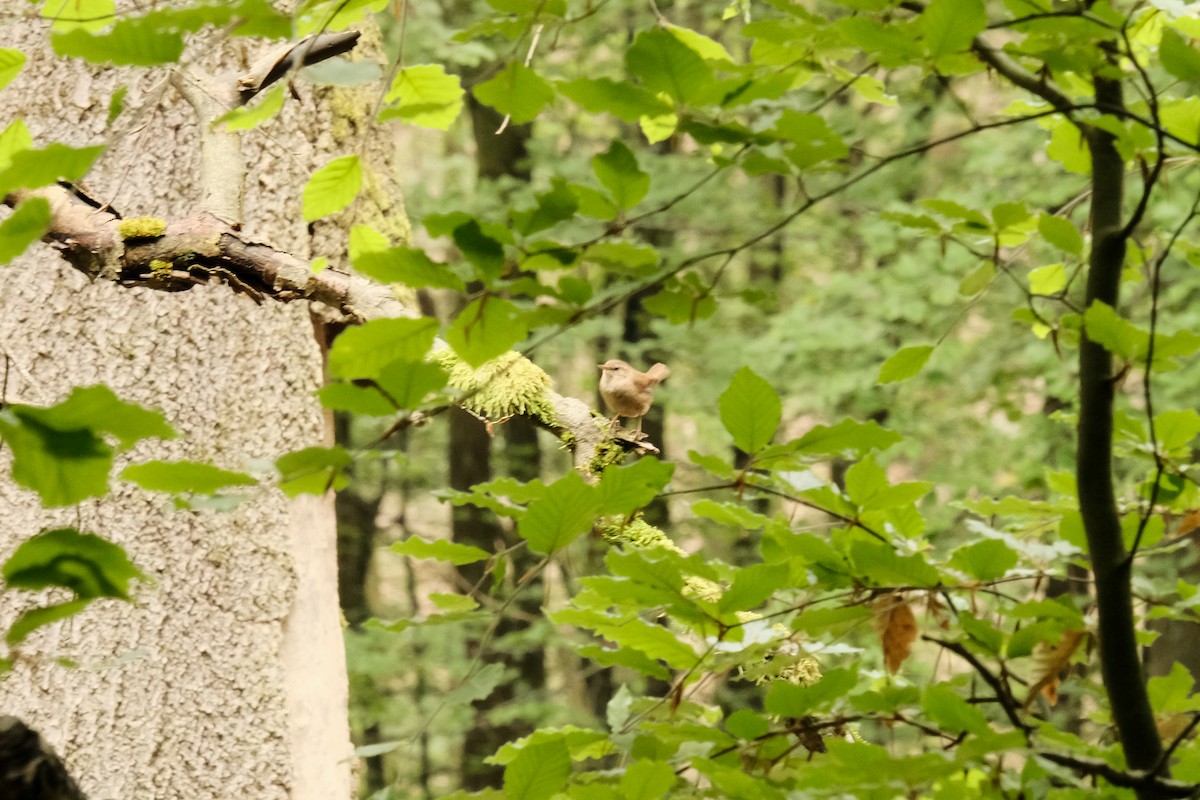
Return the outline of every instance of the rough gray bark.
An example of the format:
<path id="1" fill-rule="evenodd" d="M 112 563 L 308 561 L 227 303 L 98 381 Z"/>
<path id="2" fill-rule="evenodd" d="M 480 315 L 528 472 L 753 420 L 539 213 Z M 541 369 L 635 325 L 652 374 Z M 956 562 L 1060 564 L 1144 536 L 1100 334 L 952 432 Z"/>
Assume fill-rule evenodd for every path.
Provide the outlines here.
<path id="1" fill-rule="evenodd" d="M 47 513 L 32 495 L 11 485 L 4 464 L 0 500 L 8 524 L 0 532 L 0 560 L 35 532 L 49 525 L 76 525 L 120 543 L 152 581 L 137 588 L 136 603 L 98 602 L 81 615 L 38 632 L 22 647 L 15 672 L 0 683 L 0 708 L 17 715 L 53 742 L 91 798 L 338 798 L 352 795 L 344 665 L 336 590 L 333 517 L 328 497 L 292 501 L 265 487 L 233 513 L 173 512 L 156 496 L 119 483 L 110 497 Z M 234 469 L 324 440 L 323 413 L 311 394 L 321 383 L 321 359 L 305 304 L 257 304 L 218 285 L 172 294 L 90 281 L 41 244 L 10 269 L 0 301 L 0 349 L 10 362 L 7 401 L 54 403 L 73 386 L 105 382 L 122 398 L 162 409 L 181 438 L 141 445 L 132 460 L 194 458 Z M 203 199 L 194 113 L 156 71 L 94 70 L 52 58 L 41 23 L 9 24 L 7 45 L 22 47 L 31 58 L 20 77 L 0 95 L 3 117 L 25 116 L 37 142 L 59 140 L 79 146 L 111 138 L 113 146 L 87 181 L 90 192 L 129 214 L 184 219 Z M 296 186 L 342 146 L 329 135 L 331 114 L 316 91 L 301 86 L 301 100 L 288 106 L 267 137 L 251 134 L 245 143 L 254 169 L 246 186 L 249 233 L 305 258 L 309 246 Z M 209 68 L 246 67 L 260 45 L 240 41 L 191 50 Z M 130 86 L 127 108 L 150 104 L 137 125 L 115 135 L 104 127 L 109 96 L 121 84 Z M 0 625 L 7 625 L 19 611 L 11 593 L 0 608 Z M 58 656 L 79 662 L 74 670 L 57 665 Z"/>

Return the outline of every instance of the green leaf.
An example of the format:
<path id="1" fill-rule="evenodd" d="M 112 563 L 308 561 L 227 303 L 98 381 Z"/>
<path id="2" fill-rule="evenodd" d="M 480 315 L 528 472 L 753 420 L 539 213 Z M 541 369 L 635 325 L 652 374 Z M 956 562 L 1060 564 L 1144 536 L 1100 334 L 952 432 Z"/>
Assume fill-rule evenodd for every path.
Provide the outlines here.
<path id="1" fill-rule="evenodd" d="M 32 138 L 27 127 L 21 118 L 16 118 L 0 134 L 0 171 L 6 170 L 11 165 L 14 155 L 25 150 L 32 148 Z"/>
<path id="2" fill-rule="evenodd" d="M 992 282 L 996 274 L 994 261 L 990 259 L 984 259 L 979 266 L 963 279 L 959 286 L 959 293 L 965 296 L 972 296 L 986 289 Z"/>
<path id="3" fill-rule="evenodd" d="M 521 312 L 512 302 L 495 296 L 486 296 L 473 301 L 459 314 L 446 333 L 446 341 L 467 364 L 476 367 L 507 351 L 525 338 L 528 332 Z"/>
<path id="4" fill-rule="evenodd" d="M 122 548 L 93 534 L 80 532 L 70 527 L 40 533 L 22 543 L 0 568 L 0 572 L 8 586 L 36 591 L 53 587 L 67 587 L 80 599 L 107 597 L 129 600 L 129 582 L 146 578 L 130 561 Z"/>
<path id="5" fill-rule="evenodd" d="M 573 218 L 580 205 L 568 182 L 555 176 L 552 180 L 552 190 L 536 195 L 537 204 L 532 210 L 514 212 L 513 217 L 520 233 L 526 236 L 548 229 L 559 223 Z"/>
<path id="6" fill-rule="evenodd" d="M 561 740 L 528 745 L 504 769 L 504 790 L 507 800 L 548 800 L 565 786 L 571 772 L 570 759 L 566 744 Z"/>
<path id="7" fill-rule="evenodd" d="M 675 786 L 676 780 L 675 771 L 671 764 L 661 761 L 639 760 L 627 766 L 619 784 L 620 791 L 625 800 L 660 800 Z"/>
<path id="8" fill-rule="evenodd" d="M 973 38 L 986 28 L 987 18 L 982 0 L 931 0 L 920 17 L 924 33 L 924 41 L 927 50 L 934 59 L 960 52 L 970 47 Z"/>
<path id="9" fill-rule="evenodd" d="M 779 680 L 772 683 L 764 700 L 764 709 L 769 713 L 784 717 L 803 717 L 813 712 L 827 708 L 857 685 L 858 677 L 856 669 L 833 669 L 824 674 L 822 678 L 810 686 L 803 686 Z"/>
<path id="10" fill-rule="evenodd" d="M 23 200 L 11 215 L 0 224 L 0 264 L 7 264 L 26 250 L 30 244 L 41 239 L 50 225 L 50 211 L 49 204 L 44 198 L 36 197 Z"/>
<path id="11" fill-rule="evenodd" d="M 251 105 L 236 107 L 219 116 L 212 124 L 214 128 L 221 125 L 225 125 L 225 130 L 231 131 L 250 130 L 258 127 L 264 122 L 274 117 L 283 107 L 285 86 L 280 84 L 262 95 L 260 100 Z"/>
<path id="12" fill-rule="evenodd" d="M 458 76 L 448 75 L 441 65 L 415 65 L 399 70 L 385 98 L 390 105 L 379 113 L 379 121 L 396 118 L 419 126 L 445 130 L 455 121 L 463 106 L 463 90 Z"/>
<path id="13" fill-rule="evenodd" d="M 885 450 L 904 439 L 900 434 L 883 428 L 874 421 L 864 423 L 851 419 L 846 419 L 832 426 L 818 425 L 813 427 L 795 442 L 796 453 L 815 455 L 825 455 L 849 458 L 859 458 L 873 450 Z"/>
<path id="14" fill-rule="evenodd" d="M 986 718 L 978 708 L 970 704 L 946 684 L 935 684 L 926 691 L 922 701 L 922 707 L 929 718 L 940 728 L 954 734 L 969 732 L 977 735 L 985 733 L 991 728 Z"/>
<path id="15" fill-rule="evenodd" d="M 904 381 L 918 374 L 928 361 L 935 346 L 925 345 L 923 346 L 910 346 L 902 348 L 887 359 L 881 367 L 876 380 L 877 384 L 884 384 Z"/>
<path id="16" fill-rule="evenodd" d="M 436 336 L 438 324 L 436 319 L 426 317 L 414 319 L 392 318 L 371 320 L 359 326 L 349 328 L 337 337 L 329 353 L 329 372 L 331 376 L 349 379 L 378 377 L 386 366 L 397 360 L 422 361 L 430 349 Z"/>
<path id="17" fill-rule="evenodd" d="M 477 268 L 482 278 L 489 283 L 499 278 L 505 266 L 505 256 L 502 243 L 496 238 L 486 233 L 478 221 L 472 218 L 454 228 L 452 233 L 454 241 L 466 259 Z"/>
<path id="18" fill-rule="evenodd" d="M 1028 277 L 1031 293 L 1037 295 L 1053 295 L 1062 291 L 1067 286 L 1067 277 L 1066 270 L 1063 264 L 1057 263 L 1036 268 L 1030 271 Z"/>
<path id="19" fill-rule="evenodd" d="M 631 83 L 603 78 L 579 78 L 568 82 L 559 82 L 556 87 L 561 94 L 592 113 L 609 113 L 628 123 L 636 123 L 641 117 L 654 117 L 671 113 L 671 106 L 658 98 L 656 94 Z"/>
<path id="20" fill-rule="evenodd" d="M 634 42 L 626 52 L 625 61 L 628 71 L 654 92 L 665 92 L 679 102 L 690 104 L 703 104 L 713 98 L 716 87 L 711 69 L 701 56 L 666 30 L 654 29 L 639 33 Z"/>
<path id="21" fill-rule="evenodd" d="M 26 61 L 26 56 L 22 51 L 8 48 L 0 48 L 0 89 L 2 89 L 18 76 Z"/>
<path id="22" fill-rule="evenodd" d="M 718 404 L 721 420 L 726 429 L 733 437 L 735 445 L 744 452 L 752 454 L 769 444 L 781 421 L 782 407 L 780 399 L 771 385 L 748 367 L 742 367 L 734 376 L 728 388 L 721 394 Z"/>
<path id="23" fill-rule="evenodd" d="M 418 559 L 434 559 L 448 562 L 458 567 L 490 558 L 490 554 L 481 548 L 440 539 L 429 541 L 415 536 L 402 541 L 394 543 L 389 548 L 392 552 Z"/>
<path id="24" fill-rule="evenodd" d="M 448 374 L 439 365 L 425 362 L 396 361 L 383 368 L 376 380 L 378 386 L 398 409 L 412 410 L 418 408 L 428 395 L 445 387 L 448 381 Z"/>
<path id="25" fill-rule="evenodd" d="M 362 167 L 358 155 L 349 155 L 333 159 L 323 167 L 314 172 L 304 187 L 302 193 L 303 215 L 306 222 L 311 222 L 342 210 L 352 202 L 358 194 L 362 185 Z"/>
<path id="26" fill-rule="evenodd" d="M 1097 300 L 1087 310 L 1084 317 L 1085 330 L 1089 339 L 1099 344 L 1113 354 L 1123 359 L 1131 361 L 1146 353 L 1149 339 L 1148 334 L 1121 317 L 1111 306 Z"/>
<path id="27" fill-rule="evenodd" d="M 429 594 L 429 599 L 438 610 L 444 612 L 452 614 L 470 611 L 479 607 L 479 603 L 474 598 L 464 595 L 452 593 L 435 593 Z"/>
<path id="28" fill-rule="evenodd" d="M 1083 239 L 1077 227 L 1068 219 L 1048 214 L 1041 214 L 1038 219 L 1038 230 L 1048 243 L 1059 249 L 1076 256 L 1082 255 L 1084 243 Z"/>
<path id="29" fill-rule="evenodd" d="M 984 539 L 966 545 L 957 549 L 949 562 L 952 567 L 962 570 L 977 580 L 988 581 L 1000 578 L 1017 565 L 1020 556 L 1000 539 Z"/>
<path id="30" fill-rule="evenodd" d="M 52 31 L 69 31 L 77 28 L 93 32 L 104 29 L 115 20 L 115 0 L 46 0 L 40 12 L 40 16 L 53 21 Z"/>
<path id="31" fill-rule="evenodd" d="M 722 614 L 753 609 L 757 607 L 774 595 L 774 593 L 789 583 L 791 569 L 787 564 L 757 564 L 738 569 L 730 586 L 722 595 L 718 603 L 718 611 Z"/>
<path id="32" fill-rule="evenodd" d="M 465 286 L 461 278 L 446 264 L 434 262 L 420 249 L 401 246 L 382 250 L 362 253 L 352 258 L 352 264 L 357 271 L 381 283 L 397 283 L 414 289 L 427 288 L 442 288 L 463 291 Z"/>
<path id="33" fill-rule="evenodd" d="M 361 386 L 350 383 L 334 382 L 323 387 L 316 393 L 320 401 L 325 408 L 337 411 L 342 411 L 369 416 L 388 416 L 394 414 L 398 409 L 392 402 L 388 400 L 376 386 Z"/>
<path id="34" fill-rule="evenodd" d="M 905 556 L 899 555 L 891 546 L 875 541 L 858 540 L 852 543 L 850 550 L 850 556 L 854 564 L 856 576 L 871 584 L 881 586 L 935 586 L 942 580 L 939 571 L 929 564 L 921 553 Z"/>
<path id="35" fill-rule="evenodd" d="M 554 97 L 554 89 L 549 82 L 521 63 L 514 61 L 493 78 L 474 87 L 473 94 L 483 104 L 491 107 L 501 114 L 510 116 L 513 123 L 523 124 L 533 120 Z"/>
<path id="36" fill-rule="evenodd" d="M 332 489 L 336 491 L 347 486 L 348 480 L 343 471 L 351 464 L 351 457 L 345 449 L 339 446 L 329 448 L 311 447 L 281 456 L 274 463 L 280 476 L 280 488 L 290 499 L 302 494 L 323 494 Z"/>
<path id="37" fill-rule="evenodd" d="M 562 478 L 549 485 L 541 496 L 530 503 L 518 526 L 518 533 L 528 544 L 530 551 L 541 554 L 550 554 L 560 550 L 586 532 L 592 527 L 600 511 L 600 499 L 596 489 L 586 483 L 577 472 L 570 472 Z"/>
<path id="38" fill-rule="evenodd" d="M 1182 80 L 1195 83 L 1200 81 L 1200 52 L 1190 45 L 1175 31 L 1169 28 L 1164 28 L 1159 49 L 1159 54 L 1163 67 L 1172 75 Z"/>
<path id="39" fill-rule="evenodd" d="M 232 486 L 253 486 L 258 484 L 253 477 L 244 473 L 221 469 L 210 464 L 185 460 L 173 462 L 156 460 L 128 466 L 121 472 L 121 478 L 134 483 L 147 490 L 174 493 L 214 494 L 220 490 Z"/>
<path id="40" fill-rule="evenodd" d="M 77 182 L 88 172 L 94 162 L 104 150 L 104 146 L 77 148 L 55 143 L 41 149 L 26 149 L 12 152 L 9 164 L 0 174 L 0 197 L 18 188 L 36 188 L 53 184 L 60 179 Z M 9 128 L 19 133 L 22 128 Z"/>
<path id="41" fill-rule="evenodd" d="M 112 465 L 113 449 L 105 441 L 106 436 L 116 437 L 119 449 L 126 449 L 145 438 L 173 438 L 174 434 L 161 414 L 120 400 L 106 386 L 76 387 L 66 400 L 54 406 L 43 408 L 13 404 L 0 414 L 0 435 L 11 447 L 13 454 L 12 474 L 17 483 L 38 492 L 44 506 L 72 505 L 86 498 L 106 494 L 108 474 Z"/>
<path id="42" fill-rule="evenodd" d="M 651 457 L 645 457 L 630 465 L 609 468 L 604 471 L 598 488 L 600 505 L 598 513 L 606 515 L 626 515 L 649 504 L 671 479 L 675 468 L 673 463 L 663 462 Z"/>
<path id="43" fill-rule="evenodd" d="M 641 170 L 633 153 L 627 145 L 615 139 L 607 151 L 592 158 L 591 163 L 596 176 L 609 191 L 613 199 L 621 210 L 628 210 L 639 204 L 646 195 L 650 186 L 650 175 Z"/>
<path id="44" fill-rule="evenodd" d="M 55 32 L 51 34 L 51 43 L 56 54 L 65 57 L 78 57 L 94 63 L 109 63 L 120 66 L 150 66 L 178 62 L 183 50 L 183 36 L 177 31 L 165 30 L 144 18 L 133 17 L 120 20 L 105 33 L 92 33 L 84 29 L 76 29 L 66 32 Z"/>
<path id="45" fill-rule="evenodd" d="M 1175 661 L 1169 675 L 1151 677 L 1147 682 L 1147 689 L 1152 705 L 1157 713 L 1179 713 L 1200 710 L 1200 697 L 1193 694 L 1194 678 L 1183 664 Z"/>
<path id="46" fill-rule="evenodd" d="M 849 148 L 840 136 L 835 133 L 820 115 L 786 109 L 770 133 L 791 144 L 785 148 L 785 153 L 790 161 L 802 170 L 823 162 L 845 157 L 849 152 Z"/>
<path id="47" fill-rule="evenodd" d="M 1165 411 L 1156 415 L 1154 419 L 1155 435 L 1158 441 L 1158 446 L 1166 453 L 1184 448 L 1200 433 L 1200 414 L 1191 409 Z"/>
<path id="48" fill-rule="evenodd" d="M 8 645 L 13 646 L 21 643 L 36 629 L 57 621 L 77 614 L 90 604 L 91 599 L 77 599 L 71 601 L 30 609 L 22 612 L 6 633 L 5 640 Z"/>
<path id="49" fill-rule="evenodd" d="M 731 734 L 744 741 L 752 741 L 765 734 L 770 730 L 770 722 L 761 714 L 751 709 L 743 708 L 732 713 L 725 719 L 725 728 Z"/>

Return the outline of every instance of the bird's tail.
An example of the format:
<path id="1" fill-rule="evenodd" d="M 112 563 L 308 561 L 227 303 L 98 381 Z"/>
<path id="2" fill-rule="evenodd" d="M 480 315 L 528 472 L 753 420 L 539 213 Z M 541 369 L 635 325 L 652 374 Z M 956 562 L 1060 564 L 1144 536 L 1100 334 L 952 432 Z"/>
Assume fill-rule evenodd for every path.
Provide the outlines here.
<path id="1" fill-rule="evenodd" d="M 648 369 L 646 374 L 656 382 L 660 382 L 670 376 L 670 369 L 664 363 L 656 363 Z"/>

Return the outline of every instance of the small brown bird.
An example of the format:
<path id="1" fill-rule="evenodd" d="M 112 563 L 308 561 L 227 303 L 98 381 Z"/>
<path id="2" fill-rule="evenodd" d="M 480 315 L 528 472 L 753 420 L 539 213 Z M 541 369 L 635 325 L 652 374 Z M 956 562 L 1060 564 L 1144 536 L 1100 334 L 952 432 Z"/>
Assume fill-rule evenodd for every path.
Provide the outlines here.
<path id="1" fill-rule="evenodd" d="M 645 373 L 638 371 L 625 361 L 612 359 L 598 366 L 602 373 L 599 386 L 601 394 L 605 402 L 615 414 L 613 421 L 614 430 L 620 418 L 637 418 L 637 433 L 641 431 L 642 418 L 649 410 L 652 404 L 654 387 L 669 376 L 670 372 L 667 366 L 661 363 L 656 363 Z"/>

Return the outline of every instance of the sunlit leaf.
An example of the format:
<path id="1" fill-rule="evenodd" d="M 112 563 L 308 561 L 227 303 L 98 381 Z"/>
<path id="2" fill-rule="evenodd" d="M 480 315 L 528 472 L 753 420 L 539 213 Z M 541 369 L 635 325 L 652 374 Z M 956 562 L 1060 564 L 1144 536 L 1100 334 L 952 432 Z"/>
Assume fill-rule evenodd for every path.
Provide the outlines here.
<path id="1" fill-rule="evenodd" d="M 310 222 L 340 211 L 350 204 L 358 194 L 362 186 L 362 166 L 358 155 L 348 155 L 334 159 L 312 174 L 303 189 L 302 195 L 304 220 Z"/>
<path id="2" fill-rule="evenodd" d="M 554 89 L 546 80 L 521 63 L 514 61 L 492 79 L 473 87 L 473 94 L 480 102 L 491 107 L 501 114 L 510 115 L 512 123 L 521 124 L 531 121 L 554 97 Z"/>
<path id="3" fill-rule="evenodd" d="M 0 224 L 0 264 L 7 264 L 26 250 L 31 243 L 40 240 L 50 226 L 50 206 L 44 198 L 31 198 L 21 202 L 12 214 Z"/>

